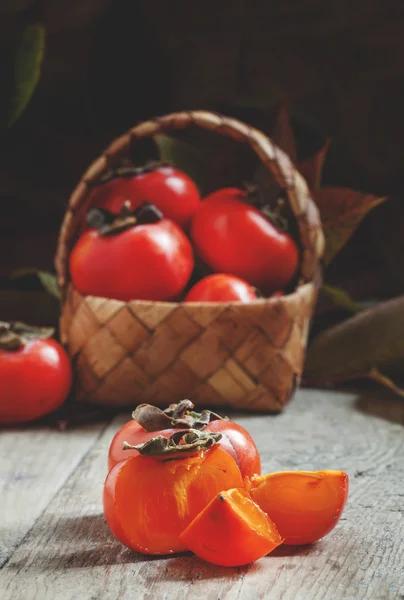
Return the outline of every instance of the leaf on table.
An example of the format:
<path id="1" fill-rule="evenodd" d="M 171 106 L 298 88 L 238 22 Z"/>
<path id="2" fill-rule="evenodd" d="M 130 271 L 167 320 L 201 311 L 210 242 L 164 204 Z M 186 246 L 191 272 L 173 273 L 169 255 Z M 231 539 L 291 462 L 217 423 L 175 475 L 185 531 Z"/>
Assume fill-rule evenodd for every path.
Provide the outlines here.
<path id="1" fill-rule="evenodd" d="M 364 310 L 341 323 L 328 329 L 315 338 L 308 350 L 305 367 L 305 378 L 312 382 L 330 382 L 348 380 L 358 376 L 365 377 L 374 369 L 388 364 L 398 359 L 404 359 L 404 295 L 381 303 L 372 308 Z"/>
<path id="2" fill-rule="evenodd" d="M 159 148 L 161 160 L 165 161 L 184 171 L 188 176 L 192 178 L 201 192 L 202 193 L 206 185 L 207 171 L 207 162 L 206 155 L 199 148 L 188 142 L 169 136 L 162 134 L 154 136 L 154 140 Z"/>
<path id="3" fill-rule="evenodd" d="M 361 312 L 364 309 L 358 303 L 354 301 L 346 291 L 340 288 L 324 284 L 323 283 L 321 290 L 327 294 L 331 299 L 336 307 L 342 308 L 354 314 Z"/>
<path id="4" fill-rule="evenodd" d="M 308 185 L 311 190 L 317 190 L 320 188 L 322 176 L 322 172 L 325 160 L 331 141 L 332 140 L 327 140 L 323 147 L 311 157 L 299 162 L 297 166 L 299 171 L 305 179 Z"/>
<path id="5" fill-rule="evenodd" d="M 404 397 L 404 389 L 398 386 L 387 376 L 381 372 L 378 368 L 373 368 L 367 375 L 368 379 L 376 382 L 385 387 L 394 393 L 400 396 Z"/>
<path id="6" fill-rule="evenodd" d="M 314 198 L 319 209 L 326 241 L 326 246 L 324 260 L 325 264 L 329 264 L 333 258 L 349 239 L 357 228 L 362 220 L 369 211 L 386 201 L 388 197 L 380 197 L 345 188 L 330 187 L 319 189 L 314 191 Z"/>
<path id="7" fill-rule="evenodd" d="M 27 27 L 14 57 L 13 67 L 10 70 L 10 81 L 3 84 L 1 94 L 6 95 L 2 99 L 2 105 L 5 112 L 0 118 L 3 126 L 9 126 L 15 122 L 30 101 L 40 77 L 42 61 L 43 61 L 45 46 L 45 28 L 40 24 L 32 24 Z"/>

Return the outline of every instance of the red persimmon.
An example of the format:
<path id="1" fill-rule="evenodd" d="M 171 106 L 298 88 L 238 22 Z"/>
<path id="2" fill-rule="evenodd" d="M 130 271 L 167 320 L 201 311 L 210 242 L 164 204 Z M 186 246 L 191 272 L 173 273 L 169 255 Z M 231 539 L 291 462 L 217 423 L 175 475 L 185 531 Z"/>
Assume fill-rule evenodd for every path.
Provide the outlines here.
<path id="1" fill-rule="evenodd" d="M 258 298 L 254 288 L 247 282 L 233 275 L 221 274 L 212 274 L 202 279 L 192 287 L 185 298 L 185 302 L 241 302 L 248 303 Z"/>
<path id="2" fill-rule="evenodd" d="M 165 217 L 174 221 L 183 228 L 186 228 L 200 203 L 200 194 L 194 182 L 183 171 L 167 165 L 157 165 L 138 170 L 138 174 L 133 176 L 117 177 L 97 187 L 92 191 L 89 203 L 90 208 L 98 207 L 106 209 L 114 213 L 118 213 L 125 201 L 129 201 L 131 208 L 135 209 L 145 202 L 151 202 L 162 212 Z"/>
<path id="3" fill-rule="evenodd" d="M 0 424 L 17 424 L 31 421 L 43 416 L 59 408 L 65 400 L 70 390 L 72 378 L 71 367 L 68 357 L 63 348 L 54 339 L 30 339 L 10 349 L 1 343 L 2 337 L 0 334 Z"/>
<path id="4" fill-rule="evenodd" d="M 133 419 L 121 427 L 115 435 L 110 445 L 108 459 L 108 466 L 110 470 L 117 462 L 139 453 L 135 450 L 123 450 L 124 441 L 133 446 L 143 443 L 159 435 L 168 438 L 174 433 L 186 425 L 194 427 L 207 432 L 222 434 L 222 438 L 218 443 L 223 450 L 235 459 L 243 477 L 261 473 L 261 464 L 258 450 L 250 434 L 240 425 L 227 419 L 223 419 L 214 413 L 207 411 L 196 413 L 192 410 L 194 405 L 187 399 L 176 405 L 172 405 L 165 411 L 150 405 L 140 405 L 133 414 Z"/>
<path id="5" fill-rule="evenodd" d="M 134 550 L 148 554 L 169 554 L 186 550 L 186 546 L 179 538 L 180 534 L 220 491 L 235 487 L 242 487 L 243 481 L 236 462 L 216 444 L 213 447 L 186 455 L 170 455 L 169 460 L 160 457 L 136 455 L 119 462 L 110 470 L 105 482 L 103 500 L 105 518 L 114 536 L 122 543 Z"/>
<path id="6" fill-rule="evenodd" d="M 126 301 L 134 300 L 166 301 L 176 298 L 186 286 L 192 272 L 194 264 L 191 244 L 181 229 L 174 222 L 167 219 L 143 223 L 134 217 L 134 224 L 123 230 L 106 234 L 94 229 L 88 230 L 79 238 L 70 255 L 70 272 L 73 283 L 79 292 L 86 295 L 92 295 Z"/>
<path id="7" fill-rule="evenodd" d="M 196 251 L 205 263 L 216 272 L 233 274 L 258 288 L 268 295 L 283 288 L 291 281 L 297 270 L 299 259 L 298 248 L 291 236 L 275 227 L 265 215 L 245 201 L 246 193 L 236 188 L 227 188 L 216 191 L 204 199 L 193 218 L 191 226 L 191 235 Z"/>

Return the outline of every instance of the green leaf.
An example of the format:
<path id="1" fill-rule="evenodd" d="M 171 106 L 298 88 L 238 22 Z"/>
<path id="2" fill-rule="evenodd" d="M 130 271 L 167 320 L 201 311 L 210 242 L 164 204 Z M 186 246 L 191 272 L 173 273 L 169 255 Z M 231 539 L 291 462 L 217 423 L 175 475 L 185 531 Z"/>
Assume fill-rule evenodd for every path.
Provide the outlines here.
<path id="1" fill-rule="evenodd" d="M 166 135 L 161 134 L 153 137 L 159 149 L 161 160 L 165 161 L 182 170 L 195 182 L 201 193 L 205 189 L 207 174 L 207 160 L 203 152 L 191 143 Z"/>
<path id="2" fill-rule="evenodd" d="M 50 294 L 57 298 L 60 298 L 59 288 L 58 287 L 56 275 L 49 272 L 43 271 L 38 271 L 37 275 L 43 286 L 46 291 Z"/>
<path id="3" fill-rule="evenodd" d="M 374 368 L 381 367 L 399 359 L 404 359 L 404 296 L 381 303 L 372 308 L 364 310 L 340 324 L 332 327 L 315 338 L 308 351 L 305 369 L 305 378 L 313 382 L 330 382 L 347 380 L 360 376 L 367 376 Z"/>
<path id="4" fill-rule="evenodd" d="M 34 24 L 27 27 L 23 35 L 20 45 L 15 53 L 12 69 L 11 81 L 3 87 L 1 93 L 6 95 L 6 99 L 2 99 L 2 103 L 5 102 L 4 109 L 7 114 L 1 115 L 1 123 L 5 126 L 9 126 L 15 122 L 30 101 L 40 77 L 41 67 L 44 55 L 45 41 L 45 30 L 43 26 L 39 24 Z"/>
<path id="5" fill-rule="evenodd" d="M 351 298 L 347 292 L 342 289 L 332 286 L 324 284 L 321 289 L 331 298 L 335 306 L 342 308 L 354 314 L 361 312 L 363 308 Z"/>
<path id="6" fill-rule="evenodd" d="M 59 299 L 60 295 L 58 287 L 56 275 L 50 272 L 38 270 L 34 268 L 22 268 L 24 269 L 19 269 L 13 272 L 10 279 L 16 279 L 30 275 L 35 275 L 40 281 L 45 291 L 55 297 Z"/>

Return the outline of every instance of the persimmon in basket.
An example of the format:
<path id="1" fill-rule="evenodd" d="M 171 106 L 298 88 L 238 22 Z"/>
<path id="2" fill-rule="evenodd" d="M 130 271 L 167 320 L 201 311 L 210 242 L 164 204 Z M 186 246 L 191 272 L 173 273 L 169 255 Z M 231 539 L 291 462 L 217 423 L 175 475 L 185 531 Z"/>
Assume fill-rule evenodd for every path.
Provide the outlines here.
<path id="1" fill-rule="evenodd" d="M 94 209 L 89 213 L 89 223 L 93 228 L 83 233 L 72 250 L 70 257 L 70 273 L 75 287 L 83 294 L 128 301 L 134 299 L 157 301 L 165 301 L 174 299 L 183 291 L 188 282 L 194 266 L 193 251 L 190 243 L 184 232 L 172 221 L 164 218 L 154 205 L 144 203 L 134 211 L 125 203 L 119 216 L 106 210 Z"/>
<path id="2" fill-rule="evenodd" d="M 129 202 L 130 209 L 135 210 L 145 202 L 153 203 L 162 213 L 166 218 L 173 221 L 183 228 L 186 228 L 200 204 L 200 196 L 197 186 L 189 176 L 182 171 L 166 163 L 150 161 L 141 167 L 123 167 L 111 172 L 92 190 L 89 201 L 89 207 L 105 209 L 113 213 L 119 213 L 125 202 Z"/>

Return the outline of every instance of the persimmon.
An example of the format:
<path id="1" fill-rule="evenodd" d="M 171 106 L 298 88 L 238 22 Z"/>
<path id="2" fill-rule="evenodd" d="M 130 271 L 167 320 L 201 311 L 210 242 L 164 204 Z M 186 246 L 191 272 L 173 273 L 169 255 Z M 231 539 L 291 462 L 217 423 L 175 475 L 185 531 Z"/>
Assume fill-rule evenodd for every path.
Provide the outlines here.
<path id="1" fill-rule="evenodd" d="M 282 538 L 273 522 L 251 499 L 248 493 L 243 489 L 231 489 L 219 493 L 196 517 L 181 534 L 180 539 L 194 554 L 207 561 L 222 566 L 241 566 L 252 562 L 268 554 L 283 542 Z"/>
<path id="2" fill-rule="evenodd" d="M 195 412 L 193 403 L 189 400 L 185 399 L 176 404 L 172 404 L 165 410 L 146 404 L 140 404 L 132 414 L 132 420 L 121 427 L 115 435 L 111 442 L 108 455 L 108 468 L 111 469 L 117 462 L 132 455 L 138 454 L 137 449 L 123 450 L 123 443 L 127 442 L 134 446 L 144 442 L 158 435 L 168 438 L 180 429 L 193 428 L 200 430 L 221 433 L 222 437 L 218 443 L 222 449 L 235 459 L 243 476 L 251 476 L 261 473 L 261 464 L 258 450 L 250 434 L 241 426 L 228 419 L 224 419 L 212 411 L 204 410 L 200 413 Z"/>
<path id="3" fill-rule="evenodd" d="M 105 518 L 114 536 L 127 547 L 142 553 L 162 555 L 184 551 L 188 548 L 179 538 L 180 534 L 219 492 L 235 487 L 243 487 L 243 481 L 240 471 L 234 459 L 220 448 L 217 442 L 221 435 L 191 430 L 176 432 L 169 440 L 160 435 L 137 447 L 138 451 L 151 455 L 138 454 L 116 464 L 109 473 L 105 481 L 103 499 Z"/>
<path id="4" fill-rule="evenodd" d="M 313 472 L 299 471 L 281 472 L 260 476 L 254 476 L 246 483 L 252 498 L 269 516 L 274 522 L 284 540 L 285 544 L 296 545 L 313 543 L 322 538 L 332 530 L 339 520 L 347 500 L 349 482 L 348 475 L 342 471 L 325 470 Z"/>

